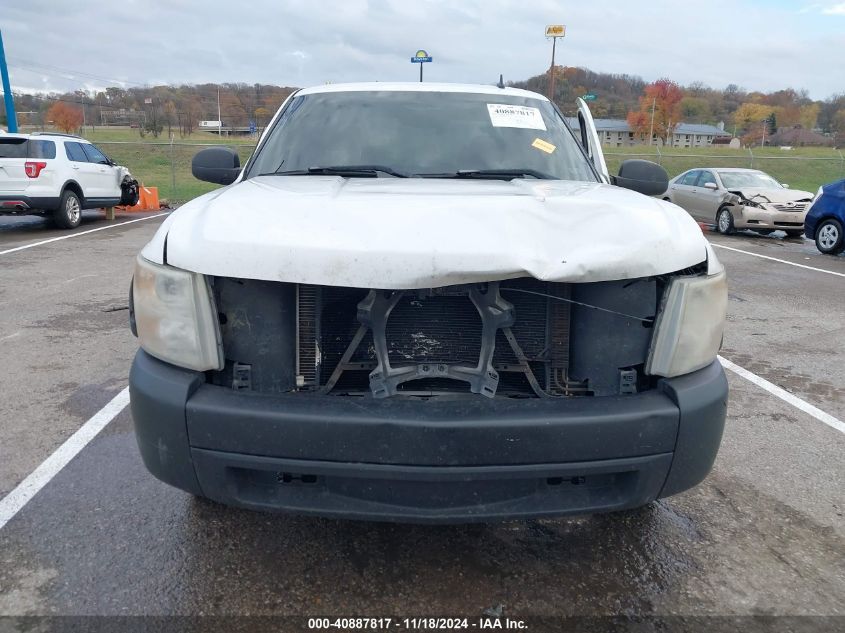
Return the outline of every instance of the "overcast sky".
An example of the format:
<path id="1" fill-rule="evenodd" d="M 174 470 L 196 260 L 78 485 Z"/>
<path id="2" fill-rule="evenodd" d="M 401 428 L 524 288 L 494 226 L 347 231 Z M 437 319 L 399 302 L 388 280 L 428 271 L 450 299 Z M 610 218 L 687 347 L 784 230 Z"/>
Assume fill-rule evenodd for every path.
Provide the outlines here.
<path id="1" fill-rule="evenodd" d="M 559 41 L 557 62 L 599 71 L 640 75 L 648 81 L 665 76 L 684 84 L 699 80 L 719 89 L 732 82 L 750 90 L 805 89 L 817 100 L 845 90 L 845 0 L 830 0 L 817 3 L 795 0 L 708 0 L 701 2 L 658 0 L 631 1 L 479 0 L 0 0 L 0 22 L 14 91 L 96 89 L 109 85 L 221 82 L 268 83 L 295 86 L 362 80 L 415 80 L 418 71 L 409 58 L 420 47 L 435 58 L 425 69 L 426 79 L 437 81 L 494 83 L 502 72 L 506 80 L 521 80 L 548 69 L 552 44 L 542 36 L 547 23 L 566 23 L 567 37 Z"/>

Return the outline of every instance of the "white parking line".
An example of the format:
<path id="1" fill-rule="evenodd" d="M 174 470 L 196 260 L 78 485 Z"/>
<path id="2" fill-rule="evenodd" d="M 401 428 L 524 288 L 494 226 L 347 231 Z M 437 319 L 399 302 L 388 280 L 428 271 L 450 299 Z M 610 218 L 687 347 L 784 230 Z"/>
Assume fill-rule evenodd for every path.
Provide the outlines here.
<path id="1" fill-rule="evenodd" d="M 845 422 L 844 422 L 808 403 L 780 387 L 720 356 L 719 357 L 721 364 L 726 368 L 788 403 L 834 429 L 845 434 Z"/>
<path id="2" fill-rule="evenodd" d="M 805 265 L 785 260 L 740 249 L 715 243 L 711 241 L 710 244 L 714 247 L 720 248 L 745 254 L 797 267 L 842 277 L 845 277 L 845 273 L 836 272 Z"/>
<path id="3" fill-rule="evenodd" d="M 0 530 L 48 483 L 113 419 L 129 404 L 129 387 L 127 386 L 71 436 L 0 502 Z"/>
<path id="4" fill-rule="evenodd" d="M 0 251 L 0 255 L 8 254 L 50 243 L 92 233 L 146 220 L 167 215 L 171 212 L 165 212 L 116 224 L 112 224 L 80 232 L 68 234 L 13 248 L 2 251 Z"/>

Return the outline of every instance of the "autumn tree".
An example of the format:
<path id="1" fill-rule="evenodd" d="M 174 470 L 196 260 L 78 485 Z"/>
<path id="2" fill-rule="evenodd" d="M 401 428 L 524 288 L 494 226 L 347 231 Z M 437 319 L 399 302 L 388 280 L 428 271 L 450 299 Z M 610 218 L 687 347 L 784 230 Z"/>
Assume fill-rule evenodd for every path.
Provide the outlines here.
<path id="1" fill-rule="evenodd" d="M 845 109 L 845 93 L 842 93 L 833 95 L 820 104 L 820 110 L 817 123 L 825 132 L 833 132 L 832 126 L 834 118 L 839 111 Z"/>
<path id="2" fill-rule="evenodd" d="M 776 109 L 771 106 L 758 103 L 748 102 L 744 102 L 734 113 L 734 121 L 737 126 L 742 129 L 751 128 L 754 124 L 759 123 L 768 118 Z"/>
<path id="3" fill-rule="evenodd" d="M 248 121 L 247 112 L 237 95 L 234 91 L 226 90 L 220 90 L 219 97 L 220 109 L 222 118 L 226 125 L 234 127 L 247 125 Z"/>
<path id="4" fill-rule="evenodd" d="M 721 98 L 722 104 L 727 112 L 734 112 L 745 101 L 746 93 L 744 89 L 734 84 L 730 84 L 722 91 Z"/>
<path id="5" fill-rule="evenodd" d="M 180 115 L 181 125 L 180 136 L 190 136 L 196 127 L 201 115 L 202 109 L 202 104 L 198 97 L 194 96 L 186 100 L 184 107 L 184 112 Z"/>
<path id="6" fill-rule="evenodd" d="M 79 128 L 83 122 L 83 114 L 81 109 L 65 102 L 59 101 L 50 107 L 47 113 L 48 120 L 52 121 L 54 125 L 65 133 L 69 133 Z"/>
<path id="7" fill-rule="evenodd" d="M 172 127 L 176 119 L 177 114 L 177 110 L 176 106 L 173 101 L 167 101 L 163 108 L 163 113 L 164 119 L 166 123 L 168 131 L 168 138 L 172 138 Z"/>
<path id="8" fill-rule="evenodd" d="M 838 140 L 845 139 L 845 109 L 840 109 L 835 112 L 831 118 L 829 126 L 833 136 L 835 144 Z"/>
<path id="9" fill-rule="evenodd" d="M 815 128 L 817 124 L 820 111 L 820 106 L 818 103 L 806 104 L 808 105 L 801 106 L 799 118 L 801 126 L 805 129 L 811 130 Z"/>
<path id="10" fill-rule="evenodd" d="M 745 133 L 742 136 L 743 142 L 748 145 L 763 141 L 764 135 L 772 135 L 777 132 L 778 125 L 789 127 L 793 124 L 785 124 L 784 119 L 791 120 L 786 109 L 780 106 L 772 106 L 761 103 L 745 102 L 734 112 L 734 124 Z"/>
<path id="11" fill-rule="evenodd" d="M 684 96 L 682 91 L 676 83 L 668 79 L 661 79 L 645 87 L 643 95 L 639 100 L 639 111 L 629 112 L 627 119 L 635 134 L 645 138 L 651 129 L 657 138 L 665 138 L 671 134 L 675 126 L 681 120 L 681 110 L 680 103 Z"/>
<path id="12" fill-rule="evenodd" d="M 255 120 L 257 128 L 260 130 L 266 125 L 269 120 L 270 116 L 270 112 L 267 108 L 263 107 L 257 107 L 254 112 Z"/>
<path id="13" fill-rule="evenodd" d="M 142 137 L 147 133 L 151 133 L 154 138 L 158 138 L 163 129 L 162 117 L 157 103 L 153 100 L 145 123 L 139 128 L 139 132 Z"/>
<path id="14" fill-rule="evenodd" d="M 711 112 L 710 105 L 705 98 L 697 96 L 684 96 L 680 103 L 680 111 L 682 119 L 686 122 L 704 122 L 711 117 Z"/>

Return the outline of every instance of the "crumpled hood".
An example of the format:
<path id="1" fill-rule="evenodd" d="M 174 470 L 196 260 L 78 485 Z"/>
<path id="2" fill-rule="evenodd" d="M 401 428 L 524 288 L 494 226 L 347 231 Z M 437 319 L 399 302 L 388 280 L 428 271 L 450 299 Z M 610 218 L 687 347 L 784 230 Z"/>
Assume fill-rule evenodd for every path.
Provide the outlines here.
<path id="1" fill-rule="evenodd" d="M 674 272 L 706 260 L 706 241 L 696 223 L 680 207 L 605 184 L 538 180 L 488 181 L 420 179 L 345 179 L 333 176 L 268 176 L 250 179 L 197 198 L 172 214 L 142 253 L 145 258 L 162 263 L 166 237 L 166 260 L 169 265 L 209 275 L 339 286 L 400 289 L 423 288 L 528 276 L 550 281 L 597 281 L 635 278 Z"/>
<path id="2" fill-rule="evenodd" d="M 730 192 L 740 192 L 745 198 L 752 199 L 756 196 L 762 196 L 773 203 L 784 203 L 811 199 L 813 194 L 806 191 L 786 189 L 756 188 L 749 187 L 739 188 L 730 189 Z M 758 197 L 757 201 L 765 202 Z"/>

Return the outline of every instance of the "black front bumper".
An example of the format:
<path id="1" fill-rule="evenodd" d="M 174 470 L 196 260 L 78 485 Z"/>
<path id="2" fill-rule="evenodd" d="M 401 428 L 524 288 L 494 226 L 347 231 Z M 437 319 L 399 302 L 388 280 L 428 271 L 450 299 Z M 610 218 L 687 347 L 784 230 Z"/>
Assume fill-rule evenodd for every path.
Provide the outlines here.
<path id="1" fill-rule="evenodd" d="M 131 404 L 139 447 L 145 464 L 154 475 L 171 485 L 230 505 L 361 519 L 421 522 L 457 522 L 606 511 L 636 507 L 697 485 L 709 472 L 720 443 L 726 413 L 727 383 L 719 363 L 684 377 L 662 381 L 659 390 L 627 396 L 557 400 L 464 398 L 447 400 L 385 399 L 289 394 L 271 396 L 239 392 L 206 384 L 203 374 L 174 367 L 138 351 L 130 376 Z"/>

